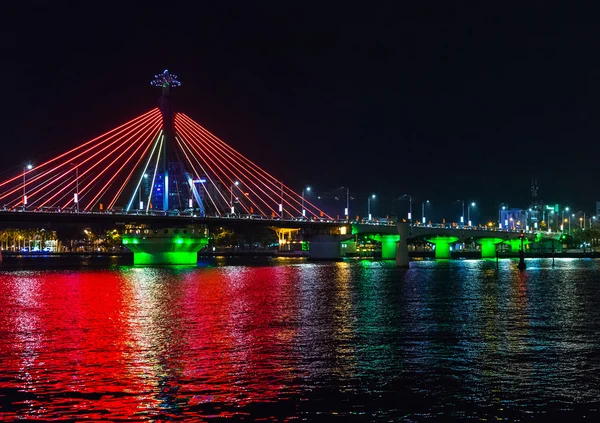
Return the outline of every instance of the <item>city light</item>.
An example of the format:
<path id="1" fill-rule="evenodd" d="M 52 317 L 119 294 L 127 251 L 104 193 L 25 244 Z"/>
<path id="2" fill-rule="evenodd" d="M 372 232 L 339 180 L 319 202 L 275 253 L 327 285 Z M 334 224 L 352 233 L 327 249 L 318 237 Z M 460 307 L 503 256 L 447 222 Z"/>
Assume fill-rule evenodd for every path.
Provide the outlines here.
<path id="1" fill-rule="evenodd" d="M 372 220 L 371 209 L 371 199 L 375 199 L 377 195 L 373 194 L 372 195 L 368 197 L 368 220 L 370 221 Z"/>
<path id="2" fill-rule="evenodd" d="M 423 202 L 422 203 L 422 222 L 424 226 L 426 223 L 425 209 L 425 205 L 426 203 L 429 204 L 430 202 L 431 201 L 427 200 Z"/>
<path id="3" fill-rule="evenodd" d="M 472 225 L 470 217 L 470 211 L 471 207 L 475 207 L 475 202 L 471 202 L 468 207 L 467 210 L 467 214 L 468 226 L 471 227 Z"/>

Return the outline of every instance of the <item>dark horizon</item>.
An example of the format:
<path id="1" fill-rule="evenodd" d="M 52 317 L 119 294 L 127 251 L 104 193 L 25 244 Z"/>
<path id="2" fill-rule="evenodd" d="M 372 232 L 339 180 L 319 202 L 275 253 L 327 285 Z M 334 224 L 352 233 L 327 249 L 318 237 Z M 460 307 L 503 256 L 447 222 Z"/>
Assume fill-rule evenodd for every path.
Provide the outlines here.
<path id="1" fill-rule="evenodd" d="M 125 4 L 94 11 L 87 5 L 38 1 L 12 7 L 7 16 L 13 17 L 2 31 L 7 60 L 1 71 L 6 88 L 2 111 L 5 134 L 0 164 L 4 170 L 57 154 L 88 140 L 156 106 L 160 92 L 149 85 L 152 76 L 166 68 L 177 74 L 183 85 L 172 93 L 174 109 L 185 112 L 253 161 L 296 190 L 311 184 L 316 194 L 347 185 L 358 199 L 373 193 L 391 202 L 406 192 L 414 197 L 413 213 L 420 216 L 418 203 L 425 198 L 440 206 L 440 218 L 454 212 L 454 200 L 477 201 L 483 216 L 493 215 L 500 202 L 525 209 L 531 203 L 531 179 L 538 180 L 538 199 L 591 213 L 600 196 L 596 165 L 599 149 L 600 126 L 593 117 L 598 111 L 600 64 L 594 53 L 600 33 L 588 17 L 590 10 L 553 9 L 538 2 L 515 10 L 494 5 L 446 5 L 421 10 L 389 3 L 368 10 L 310 5 L 304 7 L 204 4 L 172 11 L 173 18 L 167 18 L 162 10 Z"/>

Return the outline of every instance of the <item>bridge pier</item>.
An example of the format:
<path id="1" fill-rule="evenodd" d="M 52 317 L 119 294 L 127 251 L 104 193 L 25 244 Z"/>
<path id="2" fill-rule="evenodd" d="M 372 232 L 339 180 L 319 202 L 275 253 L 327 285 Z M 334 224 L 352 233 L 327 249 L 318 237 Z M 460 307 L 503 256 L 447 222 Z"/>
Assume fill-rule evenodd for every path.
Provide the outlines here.
<path id="1" fill-rule="evenodd" d="M 521 242 L 520 238 L 516 238 L 518 239 L 511 239 L 503 242 L 511 246 L 511 252 L 515 253 L 520 251 L 521 247 Z"/>
<path id="2" fill-rule="evenodd" d="M 496 245 L 505 241 L 500 238 L 482 238 L 475 241 L 481 245 L 481 258 L 496 258 Z"/>
<path id="3" fill-rule="evenodd" d="M 181 228 L 168 228 L 152 229 L 145 227 L 138 227 L 134 228 L 128 227 L 122 237 L 122 244 L 134 253 L 134 265 L 174 265 L 197 264 L 197 252 L 208 244 L 208 238 L 207 229 L 195 227 Z"/>
<path id="4" fill-rule="evenodd" d="M 376 241 L 381 243 L 382 251 L 382 259 L 389 259 L 391 260 L 396 258 L 397 254 L 398 245 L 397 244 L 400 239 L 400 235 L 390 234 L 374 234 L 369 236 L 369 238 Z"/>
<path id="5" fill-rule="evenodd" d="M 279 249 L 280 252 L 285 251 L 291 251 L 291 243 L 294 237 L 299 233 L 300 229 L 296 228 L 287 228 L 271 227 L 271 229 L 275 231 L 277 235 L 278 239 Z"/>
<path id="6" fill-rule="evenodd" d="M 458 237 L 450 236 L 435 236 L 430 238 L 425 238 L 426 241 L 430 243 L 435 245 L 435 259 L 451 259 L 450 250 L 450 244 L 458 241 Z"/>
<path id="7" fill-rule="evenodd" d="M 396 256 L 396 267 L 409 267 L 409 259 L 407 243 L 408 231 L 408 223 L 404 222 L 397 224 L 397 228 L 399 233 L 399 239 L 397 243 Z"/>

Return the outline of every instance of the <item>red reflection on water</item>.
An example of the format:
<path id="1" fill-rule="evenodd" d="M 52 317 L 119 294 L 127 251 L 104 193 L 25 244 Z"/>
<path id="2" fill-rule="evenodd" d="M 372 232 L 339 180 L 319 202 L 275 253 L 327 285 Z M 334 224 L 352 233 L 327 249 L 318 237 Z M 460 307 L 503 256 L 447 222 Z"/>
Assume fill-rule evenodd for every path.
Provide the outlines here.
<path id="1" fill-rule="evenodd" d="M 176 272 L 152 269 L 127 269 L 119 271 L 49 272 L 18 272 L 0 277 L 0 331 L 3 341 L 0 345 L 0 395 L 6 395 L 11 410 L 2 410 L 3 418 L 24 417 L 31 419 L 82 418 L 112 420 L 137 416 L 143 418 L 186 414 L 231 416 L 240 407 L 253 402 L 275 401 L 294 393 L 292 379 L 296 376 L 294 351 L 290 347 L 297 332 L 285 323 L 297 318 L 295 267 L 236 268 L 236 267 Z"/>

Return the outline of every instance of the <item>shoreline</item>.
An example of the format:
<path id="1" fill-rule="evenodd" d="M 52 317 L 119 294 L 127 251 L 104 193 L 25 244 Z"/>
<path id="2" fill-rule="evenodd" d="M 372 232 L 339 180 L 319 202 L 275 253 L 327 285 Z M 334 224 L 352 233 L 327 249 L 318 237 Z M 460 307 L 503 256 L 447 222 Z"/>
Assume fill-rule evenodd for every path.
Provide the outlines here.
<path id="1" fill-rule="evenodd" d="M 42 253 L 12 252 L 2 251 L 3 259 L 0 263 L 0 269 L 3 264 L 9 266 L 15 265 L 26 266 L 32 264 L 61 265 L 67 261 L 71 264 L 84 266 L 113 265 L 133 265 L 133 252 L 82 252 Z M 223 251 L 219 252 L 198 252 L 198 260 L 222 257 L 223 258 L 257 259 L 282 258 L 311 259 L 305 254 L 299 254 L 292 252 L 279 253 L 274 251 Z M 564 252 L 525 252 L 525 259 L 544 258 L 585 258 L 596 259 L 600 258 L 600 251 L 566 251 Z M 481 259 L 481 252 L 462 252 L 451 252 L 451 260 L 466 260 Z M 355 254 L 341 258 L 337 262 L 345 259 L 382 260 L 380 251 L 369 254 Z M 433 251 L 413 251 L 409 253 L 409 259 L 435 259 Z M 514 259 L 519 258 L 519 252 L 498 252 L 497 257 L 484 259 L 486 260 L 503 259 Z"/>

